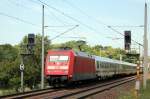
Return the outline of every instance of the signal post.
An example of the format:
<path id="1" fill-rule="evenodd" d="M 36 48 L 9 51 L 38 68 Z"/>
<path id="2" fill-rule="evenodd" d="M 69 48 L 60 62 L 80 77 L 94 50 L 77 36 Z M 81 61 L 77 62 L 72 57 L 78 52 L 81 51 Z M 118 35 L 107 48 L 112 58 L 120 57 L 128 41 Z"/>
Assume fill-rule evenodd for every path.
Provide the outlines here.
<path id="1" fill-rule="evenodd" d="M 20 66 L 21 78 L 21 92 L 24 92 L 24 83 L 23 85 L 24 79 L 24 68 L 23 57 L 25 56 L 21 55 L 21 62 Z"/>
<path id="2" fill-rule="evenodd" d="M 138 99 L 139 95 L 140 85 L 140 61 L 138 61 L 137 64 L 136 72 L 137 72 L 136 78 L 135 91 L 136 99 Z"/>
<path id="3" fill-rule="evenodd" d="M 24 92 L 24 68 L 25 70 L 24 61 L 24 57 L 34 54 L 33 52 L 34 52 L 33 48 L 35 45 L 35 35 L 33 34 L 28 34 L 28 43 L 27 44 L 21 45 L 21 50 L 24 50 L 20 52 L 20 57 L 21 55 L 20 59 L 21 58 L 20 70 L 21 74 L 21 92 Z"/>

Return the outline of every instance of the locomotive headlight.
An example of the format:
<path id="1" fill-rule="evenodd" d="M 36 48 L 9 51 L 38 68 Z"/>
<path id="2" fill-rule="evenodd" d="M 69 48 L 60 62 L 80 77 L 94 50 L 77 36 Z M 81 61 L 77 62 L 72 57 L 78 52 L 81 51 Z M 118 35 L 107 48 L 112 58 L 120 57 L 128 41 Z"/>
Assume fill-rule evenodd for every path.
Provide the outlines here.
<path id="1" fill-rule="evenodd" d="M 72 77 L 72 75 L 69 75 L 69 77 Z"/>
<path id="2" fill-rule="evenodd" d="M 49 73 L 52 71 L 50 70 L 46 71 Z"/>

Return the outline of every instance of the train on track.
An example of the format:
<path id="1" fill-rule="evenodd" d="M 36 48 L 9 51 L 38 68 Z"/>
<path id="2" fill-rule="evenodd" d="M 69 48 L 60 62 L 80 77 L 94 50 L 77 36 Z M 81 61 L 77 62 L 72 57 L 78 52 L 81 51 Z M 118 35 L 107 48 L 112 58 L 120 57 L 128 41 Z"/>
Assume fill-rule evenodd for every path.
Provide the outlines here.
<path id="1" fill-rule="evenodd" d="M 93 55 L 87 54 L 85 52 L 81 52 L 72 50 L 49 50 L 46 58 L 45 67 L 45 75 L 48 81 L 49 85 L 54 86 L 58 84 L 67 84 L 73 82 L 84 81 L 90 79 L 103 79 L 117 75 L 124 75 L 135 74 L 136 72 L 136 64 L 134 64 L 122 61 L 110 59 L 109 58 L 101 57 Z"/>

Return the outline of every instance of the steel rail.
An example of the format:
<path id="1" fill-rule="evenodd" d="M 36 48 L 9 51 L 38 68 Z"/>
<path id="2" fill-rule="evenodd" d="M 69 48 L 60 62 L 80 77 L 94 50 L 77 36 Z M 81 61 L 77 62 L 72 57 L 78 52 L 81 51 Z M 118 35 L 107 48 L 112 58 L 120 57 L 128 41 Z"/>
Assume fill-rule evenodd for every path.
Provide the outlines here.
<path id="1" fill-rule="evenodd" d="M 18 98 L 16 99 L 20 98 L 24 98 L 38 95 L 46 93 L 54 92 L 60 90 L 58 89 L 49 88 L 45 89 L 39 90 L 24 92 L 18 93 L 9 95 L 1 96 L 0 95 L 0 99 L 15 99 Z"/>
<path id="2" fill-rule="evenodd" d="M 59 99 L 62 98 L 60 99 L 64 98 L 73 99 L 71 98 L 75 99 L 73 98 L 77 99 L 77 98 L 81 99 L 86 98 L 92 95 L 105 91 L 110 89 L 121 85 L 131 81 L 135 80 L 135 75 L 134 77 L 130 77 L 126 78 L 119 80 L 121 79 L 110 82 L 100 84 L 91 88 L 83 89 L 84 90 L 81 89 L 80 91 L 67 94 L 62 96 L 56 97 L 53 99 Z"/>

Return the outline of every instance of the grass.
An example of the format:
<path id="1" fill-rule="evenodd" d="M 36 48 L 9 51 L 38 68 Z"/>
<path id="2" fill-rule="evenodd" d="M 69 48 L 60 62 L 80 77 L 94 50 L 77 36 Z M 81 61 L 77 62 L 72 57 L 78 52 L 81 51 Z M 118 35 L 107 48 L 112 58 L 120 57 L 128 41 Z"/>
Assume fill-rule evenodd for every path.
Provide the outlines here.
<path id="1" fill-rule="evenodd" d="M 150 80 L 148 80 L 147 83 L 146 89 L 142 88 L 141 87 L 140 94 L 140 99 L 150 99 Z"/>
<path id="2" fill-rule="evenodd" d="M 2 88 L 0 90 L 0 96 L 12 94 L 13 94 L 17 92 L 13 89 L 7 88 L 8 89 Z"/>
<path id="3" fill-rule="evenodd" d="M 148 79 L 146 88 L 145 90 L 142 86 L 139 92 L 139 94 L 138 98 L 136 98 L 135 91 L 136 90 L 132 89 L 128 92 L 121 93 L 121 95 L 117 98 L 120 99 L 150 99 L 150 79 L 149 81 Z"/>
<path id="4" fill-rule="evenodd" d="M 9 95 L 14 94 L 21 92 L 20 88 L 19 91 L 19 92 L 16 91 L 15 88 L 5 87 L 1 88 L 0 89 L 0 96 Z M 32 91 L 30 88 L 26 87 L 24 88 L 24 92 L 31 91 Z M 38 88 L 34 88 L 33 90 L 38 90 L 40 88 L 36 87 Z"/>

